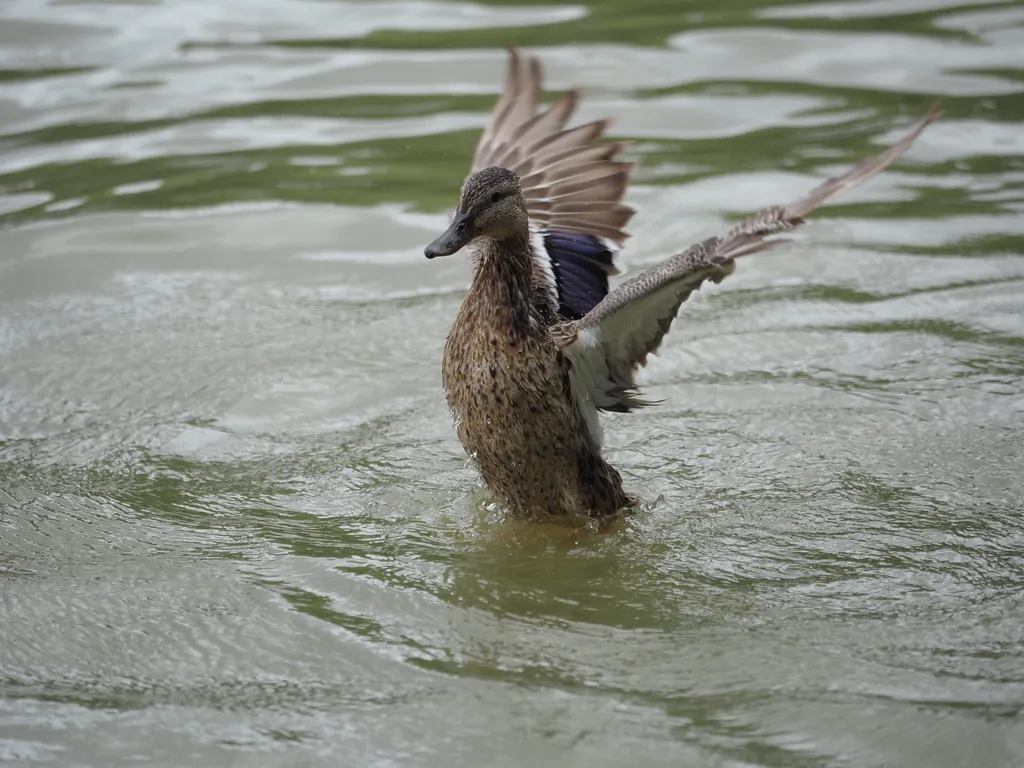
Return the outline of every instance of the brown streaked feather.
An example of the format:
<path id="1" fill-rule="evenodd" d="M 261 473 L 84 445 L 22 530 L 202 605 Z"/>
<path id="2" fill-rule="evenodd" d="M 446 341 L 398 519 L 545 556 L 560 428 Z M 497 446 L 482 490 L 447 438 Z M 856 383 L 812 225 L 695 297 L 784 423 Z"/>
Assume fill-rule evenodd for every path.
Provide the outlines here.
<path id="1" fill-rule="evenodd" d="M 600 160 L 583 163 L 563 164 L 556 168 L 545 171 L 547 183 L 552 189 L 552 197 L 570 193 L 574 190 L 564 188 L 570 184 L 580 186 L 592 182 L 612 177 L 617 178 L 620 183 L 628 183 L 628 176 L 634 167 L 634 163 Z"/>
<path id="2" fill-rule="evenodd" d="M 906 152 L 926 128 L 930 124 L 940 116 L 941 112 L 937 106 L 933 106 L 918 125 L 898 142 L 883 153 L 866 159 L 842 175 L 828 180 L 817 187 L 805 196 L 786 206 L 785 217 L 794 220 L 801 219 L 829 200 L 861 184 L 881 172 Z"/>
<path id="3" fill-rule="evenodd" d="M 549 229 L 582 234 L 591 234 L 612 239 L 616 232 L 621 231 L 622 222 L 632 216 L 632 210 L 626 214 L 616 214 L 614 210 L 610 215 L 606 210 L 595 209 L 596 210 L 560 211 L 551 211 L 543 216 L 543 222 Z"/>
<path id="4" fill-rule="evenodd" d="M 528 147 L 535 143 L 542 141 L 552 134 L 560 132 L 577 106 L 579 95 L 577 91 L 570 91 L 557 100 L 546 110 L 533 116 L 515 129 L 512 134 L 513 139 L 522 145 Z"/>
<path id="5" fill-rule="evenodd" d="M 631 145 L 631 142 L 623 141 L 612 143 L 574 147 L 544 155 L 545 165 L 538 170 L 554 170 L 566 165 L 572 165 L 588 163 L 599 160 L 611 160 Z"/>
<path id="6" fill-rule="evenodd" d="M 568 149 L 583 147 L 591 144 L 601 137 L 611 121 L 607 119 L 603 119 L 584 124 L 571 129 L 561 130 L 542 139 L 527 147 L 530 153 L 542 153 L 546 155 Z"/>
<path id="7" fill-rule="evenodd" d="M 551 229 L 573 233 L 596 235 L 614 241 L 617 236 L 621 236 L 621 229 L 606 223 L 598 223 L 592 218 L 579 218 L 572 216 L 552 216 L 548 215 L 546 220 Z"/>
<path id="8" fill-rule="evenodd" d="M 645 364 L 648 355 L 656 351 L 683 303 L 708 279 L 718 283 L 734 271 L 736 258 L 784 244 L 785 240 L 766 240 L 769 236 L 792 229 L 803 223 L 806 216 L 827 201 L 869 179 L 890 165 L 904 153 L 940 113 L 933 107 L 916 127 L 889 149 L 858 164 L 841 176 L 827 180 L 805 196 L 790 204 L 763 209 L 736 225 L 723 237 L 711 237 L 649 269 L 614 289 L 586 315 L 577 321 L 561 323 L 552 328 L 552 335 L 572 360 L 574 371 L 574 391 L 578 398 L 604 410 L 626 410 L 649 403 L 636 397 L 635 374 L 638 366 Z M 553 208 L 549 215 L 553 220 L 556 215 Z"/>
<path id="9" fill-rule="evenodd" d="M 534 225 L 600 236 L 620 245 L 628 236 L 623 230 L 635 211 L 622 203 L 633 164 L 617 162 L 615 158 L 629 146 L 629 142 L 600 142 L 612 120 L 603 119 L 566 129 L 578 103 L 578 89 L 570 90 L 545 108 L 539 108 L 543 73 L 536 57 L 523 58 L 515 48 L 510 48 L 508 72 L 504 89 L 478 142 L 471 171 L 476 172 L 491 166 L 507 168 L 520 176 L 529 217 Z M 573 215 L 551 215 L 552 204 L 576 203 Z"/>
<path id="10" fill-rule="evenodd" d="M 616 227 L 621 227 L 632 217 L 633 213 L 632 209 L 622 204 L 612 204 L 606 201 L 602 201 L 600 211 L 586 204 L 575 201 L 564 202 L 559 201 L 552 204 L 548 210 L 549 215 L 556 219 L 561 217 L 578 219 L 584 221 L 592 219 L 595 223 L 603 223 Z"/>
<path id="11" fill-rule="evenodd" d="M 613 168 L 600 168 L 585 172 L 567 179 L 555 181 L 550 187 L 549 193 L 545 199 L 571 199 L 592 202 L 613 200 L 615 195 L 628 183 L 629 170 L 621 170 Z"/>

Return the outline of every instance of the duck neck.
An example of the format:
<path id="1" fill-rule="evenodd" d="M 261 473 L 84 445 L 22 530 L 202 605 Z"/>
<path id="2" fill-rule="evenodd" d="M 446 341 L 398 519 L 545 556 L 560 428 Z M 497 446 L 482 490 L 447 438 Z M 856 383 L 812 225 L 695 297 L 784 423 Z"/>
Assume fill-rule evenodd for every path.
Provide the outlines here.
<path id="1" fill-rule="evenodd" d="M 533 260 L 528 237 L 525 233 L 501 240 L 481 238 L 479 249 L 479 261 L 473 284 L 485 294 L 487 304 L 494 308 L 496 321 L 506 325 L 512 334 L 525 335 L 541 326 L 534 315 L 532 283 Z"/>

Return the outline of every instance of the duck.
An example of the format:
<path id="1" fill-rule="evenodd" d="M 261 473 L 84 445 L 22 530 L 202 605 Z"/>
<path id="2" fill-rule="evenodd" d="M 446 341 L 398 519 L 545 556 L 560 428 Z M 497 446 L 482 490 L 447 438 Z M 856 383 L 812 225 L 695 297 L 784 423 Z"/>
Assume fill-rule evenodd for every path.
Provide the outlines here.
<path id="1" fill-rule="evenodd" d="M 574 87 L 543 109 L 541 60 L 509 47 L 506 83 L 477 142 L 473 161 L 446 230 L 423 249 L 427 260 L 468 252 L 471 265 L 471 281 L 445 342 L 441 365 L 444 394 L 461 445 L 500 507 L 517 520 L 607 525 L 636 509 L 641 499 L 624 488 L 622 476 L 602 455 L 602 412 L 626 413 L 658 404 L 643 397 L 637 384 L 637 372 L 658 349 L 682 306 L 707 280 L 717 285 L 734 272 L 737 259 L 776 248 L 822 204 L 874 177 L 904 154 L 940 112 L 935 106 L 901 140 L 792 202 L 759 210 L 721 235 L 705 238 L 611 288 L 609 279 L 620 273 L 615 261 L 629 235 L 624 230 L 636 211 L 623 201 L 635 164 L 619 159 L 630 143 L 605 140 L 610 117 L 567 128 L 581 96 Z"/>

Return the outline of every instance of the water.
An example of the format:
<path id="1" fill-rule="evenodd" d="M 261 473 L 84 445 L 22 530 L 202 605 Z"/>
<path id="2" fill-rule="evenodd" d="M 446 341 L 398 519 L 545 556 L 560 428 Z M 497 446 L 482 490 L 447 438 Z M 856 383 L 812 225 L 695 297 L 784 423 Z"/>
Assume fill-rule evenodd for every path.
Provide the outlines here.
<path id="1" fill-rule="evenodd" d="M 1024 11 L 1018 3 L 935 0 L 540 4 L 283 0 L 143 3 L 9 0 L 0 7 L 0 762 L 13 765 L 319 766 L 368 765 L 1024 766 L 1024 386 Z M 587 89 L 580 120 L 611 114 L 640 166 L 629 198 L 639 209 L 624 262 L 631 274 L 763 204 L 783 202 L 896 137 L 936 101 L 946 113 L 893 170 L 820 213 L 793 246 L 751 258 L 727 281 L 693 297 L 646 376 L 660 408 L 604 420 L 609 454 L 647 507 L 618 534 L 569 536 L 500 522 L 456 442 L 440 386 L 440 350 L 469 276 L 461 258 L 426 262 L 421 248 L 441 231 L 502 78 L 508 42 L 542 53 L 551 93 L 577 83 Z"/>

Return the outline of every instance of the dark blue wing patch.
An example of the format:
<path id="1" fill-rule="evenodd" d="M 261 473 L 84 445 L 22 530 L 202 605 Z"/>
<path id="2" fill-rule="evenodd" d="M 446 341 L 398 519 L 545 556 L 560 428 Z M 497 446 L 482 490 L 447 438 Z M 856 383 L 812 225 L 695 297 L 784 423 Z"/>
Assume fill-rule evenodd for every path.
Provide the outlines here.
<path id="1" fill-rule="evenodd" d="M 543 240 L 555 279 L 559 304 L 558 313 L 562 318 L 575 320 L 584 316 L 608 293 L 609 287 L 608 277 L 609 271 L 614 269 L 612 252 L 596 236 L 563 232 L 544 232 Z"/>

